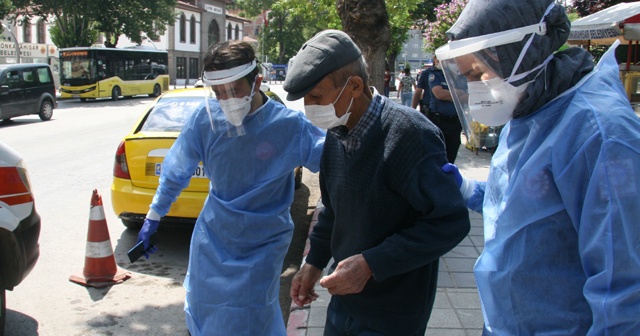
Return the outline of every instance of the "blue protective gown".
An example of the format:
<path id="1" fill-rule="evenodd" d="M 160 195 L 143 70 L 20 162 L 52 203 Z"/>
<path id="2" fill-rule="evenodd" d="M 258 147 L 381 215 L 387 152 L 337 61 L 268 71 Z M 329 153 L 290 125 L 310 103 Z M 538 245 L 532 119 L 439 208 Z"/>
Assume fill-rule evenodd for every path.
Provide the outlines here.
<path id="1" fill-rule="evenodd" d="M 474 269 L 483 308 L 486 335 L 639 335 L 640 329 L 640 120 L 633 112 L 621 85 L 612 48 L 602 59 L 596 68 L 571 89 L 557 97 L 530 116 L 511 120 L 502 131 L 497 149 L 492 158 L 487 182 L 479 183 L 467 204 L 471 209 L 483 213 L 485 226 L 485 247 Z"/>
<path id="2" fill-rule="evenodd" d="M 186 297 L 185 308 L 187 325 L 191 335 L 286 335 L 285 327 L 279 304 L 279 281 L 283 260 L 291 240 L 294 225 L 289 212 L 294 194 L 293 169 L 301 164 L 314 172 L 318 171 L 325 133 L 311 124 L 301 112 L 288 109 L 270 99 L 263 106 L 244 119 L 245 136 L 230 137 L 213 131 L 205 107 L 192 115 L 164 160 L 160 184 L 151 207 L 162 216 L 167 213 L 171 204 L 187 185 L 199 162 L 203 162 L 205 172 L 211 181 L 209 194 L 196 223 L 192 237 L 188 270 L 185 280 Z M 216 122 L 223 122 L 225 118 L 215 102 L 213 117 Z"/>

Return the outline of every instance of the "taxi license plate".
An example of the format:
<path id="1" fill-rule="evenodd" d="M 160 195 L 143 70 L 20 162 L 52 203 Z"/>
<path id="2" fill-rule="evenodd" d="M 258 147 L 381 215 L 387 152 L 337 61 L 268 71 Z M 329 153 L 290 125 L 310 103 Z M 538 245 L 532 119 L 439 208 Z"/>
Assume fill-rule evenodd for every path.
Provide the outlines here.
<path id="1" fill-rule="evenodd" d="M 206 174 L 204 172 L 204 168 L 202 164 L 199 164 L 191 178 L 207 178 Z M 155 166 L 155 174 L 156 176 L 160 176 L 162 167 L 162 163 L 156 163 Z"/>

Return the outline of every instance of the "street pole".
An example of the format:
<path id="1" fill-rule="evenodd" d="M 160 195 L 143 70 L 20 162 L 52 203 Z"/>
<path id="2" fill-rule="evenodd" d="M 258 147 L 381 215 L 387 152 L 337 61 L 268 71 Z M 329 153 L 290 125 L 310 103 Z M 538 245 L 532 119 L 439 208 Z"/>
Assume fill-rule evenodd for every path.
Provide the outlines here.
<path id="1" fill-rule="evenodd" d="M 13 37 L 16 49 L 16 53 L 17 61 L 18 65 L 20 62 L 20 47 L 18 41 L 16 37 L 9 27 L 4 23 L 2 23 L 2 25 L 11 35 Z"/>

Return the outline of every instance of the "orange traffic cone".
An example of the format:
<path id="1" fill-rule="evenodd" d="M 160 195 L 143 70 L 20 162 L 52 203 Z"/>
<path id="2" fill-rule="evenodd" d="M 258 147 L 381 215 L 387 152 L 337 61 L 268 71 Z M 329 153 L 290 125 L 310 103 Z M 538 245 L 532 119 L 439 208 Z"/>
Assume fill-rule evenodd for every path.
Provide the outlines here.
<path id="1" fill-rule="evenodd" d="M 121 283 L 131 277 L 130 273 L 119 268 L 116 265 L 107 225 L 105 218 L 102 200 L 97 190 L 93 190 L 91 202 L 88 235 L 86 247 L 84 270 L 82 275 L 74 275 L 70 276 L 69 280 L 82 285 L 95 287 L 99 288 Z"/>

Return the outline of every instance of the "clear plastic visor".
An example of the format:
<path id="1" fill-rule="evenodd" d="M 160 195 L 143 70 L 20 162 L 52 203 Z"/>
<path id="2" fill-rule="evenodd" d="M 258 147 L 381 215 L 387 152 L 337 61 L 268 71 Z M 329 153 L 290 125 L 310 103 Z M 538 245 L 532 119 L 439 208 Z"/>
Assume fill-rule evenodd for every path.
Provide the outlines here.
<path id="1" fill-rule="evenodd" d="M 485 103 L 494 105 L 503 103 L 500 99 L 509 100 L 518 99 L 517 93 L 502 90 L 506 81 L 514 81 L 522 78 L 527 74 L 515 74 L 515 69 L 510 73 L 503 74 L 500 65 L 498 52 L 496 47 L 522 41 L 525 37 L 531 39 L 534 33 L 542 35 L 546 33 L 546 23 L 541 23 L 502 32 L 450 42 L 435 51 L 445 76 L 455 107 L 460 119 L 468 141 L 473 147 L 480 148 L 486 147 L 490 148 L 497 145 L 497 136 L 502 126 L 488 126 L 476 120 L 470 110 L 469 89 L 471 85 L 475 91 L 472 101 L 474 108 Z M 485 100 L 477 95 L 478 90 L 484 91 Z"/>
<path id="2" fill-rule="evenodd" d="M 233 68 L 217 71 L 204 71 L 203 78 L 205 105 L 210 118 L 212 129 L 216 132 L 224 133 L 230 136 L 240 136 L 246 133 L 243 125 L 244 119 L 250 112 L 252 99 L 255 92 L 255 85 L 257 78 L 251 83 L 244 77 L 256 68 L 256 61 L 253 62 Z"/>
<path id="3" fill-rule="evenodd" d="M 492 81 L 504 81 L 503 76 L 500 69 L 497 65 L 497 55 L 494 48 L 489 48 L 491 49 L 462 56 L 452 59 L 440 60 L 440 66 L 444 72 L 455 107 L 464 130 L 468 142 L 475 148 L 490 148 L 497 145 L 497 137 L 500 127 L 491 127 L 481 123 L 474 119 L 470 113 L 469 98 L 469 83 L 477 85 L 481 83 L 488 83 Z M 491 90 L 487 86 L 486 90 Z"/>

